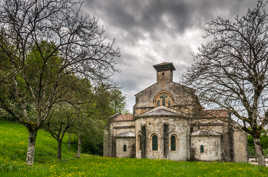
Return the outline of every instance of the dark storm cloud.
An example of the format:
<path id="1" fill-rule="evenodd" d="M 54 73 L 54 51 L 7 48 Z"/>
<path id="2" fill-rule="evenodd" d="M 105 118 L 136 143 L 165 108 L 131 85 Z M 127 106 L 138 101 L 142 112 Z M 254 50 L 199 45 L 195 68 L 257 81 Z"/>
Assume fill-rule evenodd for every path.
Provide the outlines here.
<path id="1" fill-rule="evenodd" d="M 121 55 L 117 67 L 121 71 L 113 76 L 113 80 L 122 88 L 123 92 L 127 97 L 127 106 L 130 111 L 135 102 L 134 95 L 154 82 L 155 82 L 155 72 L 152 65 L 166 61 L 173 62 L 177 70 L 174 74 L 175 81 L 178 81 L 192 61 L 192 57 L 191 53 L 202 43 L 202 34 L 200 29 L 203 28 L 205 23 L 217 16 L 230 17 L 239 14 L 245 14 L 248 8 L 254 7 L 256 3 L 254 0 L 87 0 L 83 10 L 87 13 L 96 17 L 105 28 L 107 37 L 116 39 L 116 44 L 120 47 Z"/>
<path id="2" fill-rule="evenodd" d="M 238 13 L 242 12 L 250 6 L 254 5 L 255 1 L 245 0 L 106 0 L 87 0 L 87 7 L 97 14 L 98 16 L 102 16 L 108 23 L 126 30 L 137 37 L 142 36 L 144 31 L 150 32 L 152 35 L 154 31 L 160 30 L 164 31 L 171 28 L 167 24 L 167 20 L 172 24 L 173 32 L 182 33 L 188 28 L 194 26 L 198 26 L 202 24 L 206 21 L 216 16 L 218 12 L 225 12 L 227 15 L 234 12 Z"/>

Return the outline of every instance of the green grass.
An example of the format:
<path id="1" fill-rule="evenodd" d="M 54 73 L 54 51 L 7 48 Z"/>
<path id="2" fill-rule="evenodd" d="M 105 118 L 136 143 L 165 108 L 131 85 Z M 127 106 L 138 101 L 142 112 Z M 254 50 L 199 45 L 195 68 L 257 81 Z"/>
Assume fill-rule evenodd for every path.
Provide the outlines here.
<path id="1" fill-rule="evenodd" d="M 210 177 L 214 176 L 218 177 L 243 176 L 254 176 L 259 177 L 264 176 L 268 176 L 268 168 L 256 166 L 244 163 L 203 162 L 182 162 L 163 160 L 135 159 L 121 159 L 102 157 L 84 154 L 82 154 L 81 159 L 74 158 L 74 151 L 69 151 L 65 143 L 63 146 L 63 160 L 61 161 L 56 160 L 56 144 L 55 140 L 51 138 L 47 132 L 41 131 L 38 133 L 36 151 L 36 160 L 34 166 L 32 167 L 25 165 L 25 154 L 27 146 L 27 132 L 25 128 L 18 124 L 2 121 L 0 121 L 0 176 L 18 177 L 25 176 L 36 177 L 51 176 L 62 176 L 66 177 L 75 176 L 94 176 L 98 177 L 102 176 L 117 177 L 146 177 L 165 176 L 169 177 L 176 176 L 194 177 L 199 176 L 206 176 Z"/>

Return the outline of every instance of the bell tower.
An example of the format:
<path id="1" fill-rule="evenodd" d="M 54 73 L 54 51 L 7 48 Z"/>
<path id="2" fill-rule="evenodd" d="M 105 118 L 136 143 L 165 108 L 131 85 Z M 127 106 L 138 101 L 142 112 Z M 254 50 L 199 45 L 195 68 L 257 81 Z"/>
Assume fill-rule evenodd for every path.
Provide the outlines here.
<path id="1" fill-rule="evenodd" d="M 175 69 L 174 65 L 172 64 L 174 63 L 168 62 L 164 62 L 153 66 L 157 72 L 157 82 L 172 82 L 173 80 L 173 72 Z"/>

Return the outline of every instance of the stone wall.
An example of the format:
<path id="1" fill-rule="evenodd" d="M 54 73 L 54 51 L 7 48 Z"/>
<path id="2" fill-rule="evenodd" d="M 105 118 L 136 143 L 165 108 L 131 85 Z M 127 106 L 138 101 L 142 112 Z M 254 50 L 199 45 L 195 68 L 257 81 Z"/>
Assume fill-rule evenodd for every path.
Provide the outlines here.
<path id="1" fill-rule="evenodd" d="M 189 125 L 188 120 L 176 118 L 157 117 L 150 117 L 148 118 L 141 118 L 136 120 L 136 137 L 138 137 L 141 133 L 141 128 L 144 124 L 146 127 L 146 158 L 159 159 L 166 158 L 164 155 L 164 134 L 163 136 L 164 129 L 163 131 L 164 124 L 168 124 L 169 126 L 169 143 L 167 155 L 167 159 L 176 160 L 188 160 L 190 156 L 189 147 L 189 135 L 190 129 Z M 171 151 L 170 146 L 170 136 L 175 134 L 176 138 L 176 149 L 175 151 Z M 153 150 L 152 149 L 152 135 L 157 135 L 158 139 L 158 149 L 157 151 Z M 136 156 L 137 158 L 141 158 L 142 154 L 141 153 L 139 138 L 137 138 L 136 139 Z"/>
<path id="2" fill-rule="evenodd" d="M 158 93 L 165 91 L 171 94 L 173 97 L 174 102 L 172 102 L 171 108 L 176 109 L 178 112 L 187 114 L 188 115 L 192 115 L 194 110 L 196 110 L 200 109 L 200 105 L 197 98 L 196 97 L 193 93 L 193 90 L 189 88 L 173 82 L 159 82 L 154 84 L 142 91 L 135 95 L 136 97 L 136 103 L 134 106 L 134 111 L 133 109 L 134 116 L 141 114 L 148 111 L 156 106 L 154 102 L 154 98 L 158 95 Z"/>
<path id="3" fill-rule="evenodd" d="M 240 130 L 235 129 L 233 135 L 233 141 L 234 157 L 234 161 L 237 162 L 247 162 L 248 160 L 247 145 L 248 137 L 247 139 L 247 134 L 243 132 Z"/>
<path id="4" fill-rule="evenodd" d="M 222 147 L 222 160 L 227 161 L 232 161 L 233 159 L 233 136 L 232 129 L 231 131 L 229 124 L 228 126 L 228 121 L 222 121 L 219 119 L 212 118 L 214 119 L 208 118 L 210 119 L 194 119 L 192 122 L 192 126 L 193 126 L 192 130 L 195 131 L 200 130 L 211 131 L 219 133 L 222 135 L 221 143 Z"/>
<path id="5" fill-rule="evenodd" d="M 227 124 L 226 124 L 223 122 L 219 120 L 215 119 L 194 119 L 192 122 L 193 127 L 193 131 L 200 130 L 205 130 L 212 131 L 220 133 L 224 133 L 225 131 L 229 131 L 225 128 L 227 128 Z"/>
<path id="6" fill-rule="evenodd" d="M 133 121 L 118 121 L 116 122 L 112 122 L 110 125 L 110 129 L 111 135 L 115 137 L 122 133 L 128 132 L 132 132 L 135 133 L 135 122 Z"/>
<path id="7" fill-rule="evenodd" d="M 110 150 L 111 148 L 111 144 L 109 142 L 109 137 L 110 137 L 107 129 L 104 130 L 103 145 L 103 156 L 111 156 L 111 151 Z"/>
<path id="8" fill-rule="evenodd" d="M 111 121 L 105 130 L 104 132 L 103 147 L 103 152 L 104 156 L 109 156 L 113 157 L 116 156 L 116 136 L 117 136 L 122 133 L 131 132 L 135 133 L 135 122 L 133 121 Z"/>
<path id="9" fill-rule="evenodd" d="M 164 82 L 169 81 L 169 82 L 173 81 L 173 71 L 171 70 L 168 70 L 164 71 L 156 72 L 157 76 L 157 82 Z"/>
<path id="10" fill-rule="evenodd" d="M 191 139 L 191 148 L 192 148 L 191 152 L 195 160 L 211 161 L 222 160 L 221 140 L 221 137 L 219 136 L 192 136 Z M 202 144 L 204 148 L 204 152 L 201 152 L 200 147 Z"/>
<path id="11" fill-rule="evenodd" d="M 135 142 L 136 142 L 135 138 L 116 138 L 116 157 L 122 158 L 123 157 L 135 157 Z M 125 150 L 124 148 L 125 145 Z"/>

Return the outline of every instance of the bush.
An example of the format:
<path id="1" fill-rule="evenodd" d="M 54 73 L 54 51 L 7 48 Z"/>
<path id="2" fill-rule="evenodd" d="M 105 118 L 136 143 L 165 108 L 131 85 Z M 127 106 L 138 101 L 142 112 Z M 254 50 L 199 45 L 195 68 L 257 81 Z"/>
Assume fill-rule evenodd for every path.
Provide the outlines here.
<path id="1" fill-rule="evenodd" d="M 82 152 L 85 153 L 99 155 L 103 155 L 103 136 L 94 134 L 90 136 L 82 136 Z"/>
<path id="2" fill-rule="evenodd" d="M 253 138 L 252 136 L 248 136 L 248 152 L 249 156 L 255 156 L 255 150 Z M 263 135 L 262 137 L 261 135 L 261 145 L 263 149 L 264 155 L 268 155 L 268 137 L 267 135 Z"/>
<path id="3" fill-rule="evenodd" d="M 5 112 L 0 109 L 0 120 L 14 121 L 16 121 L 14 117 L 9 114 Z"/>

